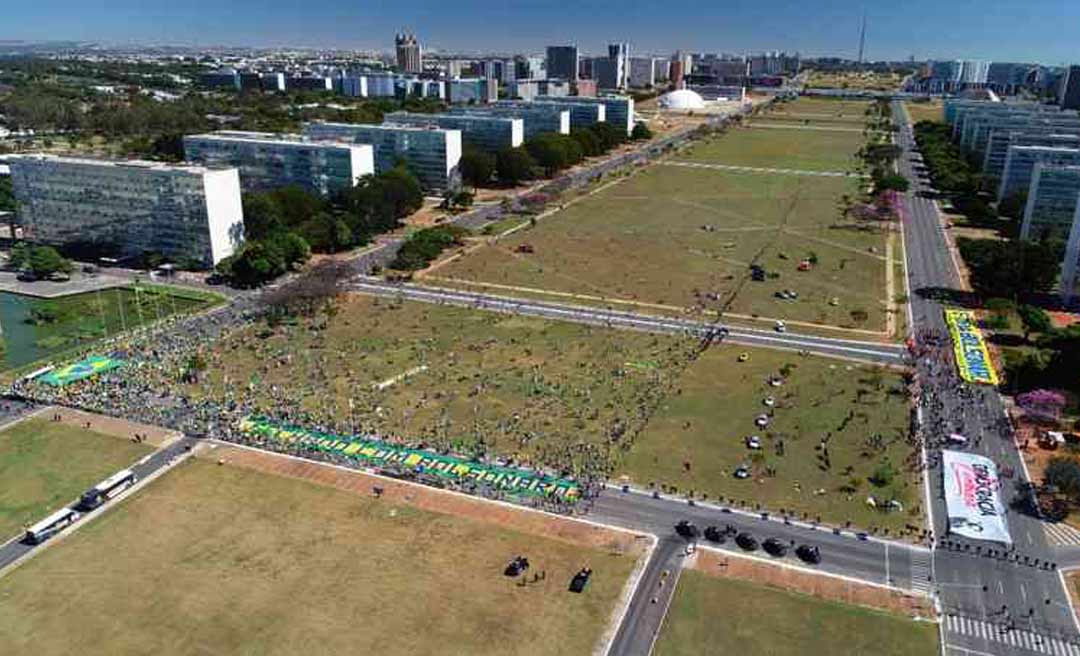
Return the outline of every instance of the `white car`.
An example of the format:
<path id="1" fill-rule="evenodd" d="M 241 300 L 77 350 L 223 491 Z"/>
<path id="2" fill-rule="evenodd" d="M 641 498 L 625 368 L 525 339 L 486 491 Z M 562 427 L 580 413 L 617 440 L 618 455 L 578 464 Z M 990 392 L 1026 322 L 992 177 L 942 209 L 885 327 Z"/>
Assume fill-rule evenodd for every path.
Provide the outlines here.
<path id="1" fill-rule="evenodd" d="M 760 428 L 766 427 L 769 423 L 769 417 L 764 414 L 760 414 L 755 420 L 755 424 Z"/>
<path id="2" fill-rule="evenodd" d="M 748 448 L 754 450 L 759 450 L 762 448 L 760 439 L 757 435 L 753 435 L 746 438 L 745 443 Z"/>
<path id="3" fill-rule="evenodd" d="M 786 332 L 786 326 L 784 322 L 779 320 L 774 323 L 774 328 L 776 332 L 782 333 Z"/>

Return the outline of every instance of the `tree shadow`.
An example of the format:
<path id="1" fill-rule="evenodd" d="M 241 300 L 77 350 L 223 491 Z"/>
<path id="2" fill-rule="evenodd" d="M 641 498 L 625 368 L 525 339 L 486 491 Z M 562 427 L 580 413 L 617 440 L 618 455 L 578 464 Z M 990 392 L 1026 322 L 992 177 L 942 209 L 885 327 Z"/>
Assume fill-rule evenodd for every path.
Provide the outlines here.
<path id="1" fill-rule="evenodd" d="M 942 287 L 923 287 L 915 290 L 915 294 L 924 299 L 936 301 L 943 304 L 953 305 L 970 309 L 978 308 L 982 306 L 982 300 L 979 295 L 971 292 Z"/>

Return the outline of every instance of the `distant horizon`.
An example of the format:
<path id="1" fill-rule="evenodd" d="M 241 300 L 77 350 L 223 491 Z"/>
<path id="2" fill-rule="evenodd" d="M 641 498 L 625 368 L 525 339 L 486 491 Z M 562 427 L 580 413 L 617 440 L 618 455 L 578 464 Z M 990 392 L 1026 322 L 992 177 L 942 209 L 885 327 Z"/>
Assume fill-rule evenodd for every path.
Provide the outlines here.
<path id="1" fill-rule="evenodd" d="M 422 0 L 404 6 L 373 0 L 367 8 L 339 0 L 300 4 L 285 0 L 217 2 L 198 0 L 176 4 L 135 0 L 115 0 L 105 12 L 75 0 L 48 0 L 36 3 L 19 3 L 7 10 L 5 31 L 0 33 L 0 42 L 88 42 L 114 47 L 143 47 L 360 50 L 390 53 L 395 32 L 413 31 L 425 48 L 442 53 L 478 54 L 499 53 L 542 54 L 547 45 L 576 43 L 585 54 L 602 54 L 608 42 L 627 41 L 632 53 L 664 55 L 677 51 L 747 54 L 778 50 L 810 57 L 857 58 L 859 31 L 863 10 L 867 15 L 866 61 L 946 60 L 960 59 L 1064 65 L 1080 61 L 1074 33 L 1064 27 L 1080 25 L 1080 4 L 1048 0 L 985 0 L 981 3 L 922 0 L 871 8 L 857 0 L 820 0 L 816 3 L 778 0 L 766 6 L 750 0 L 729 0 L 722 6 L 689 3 L 678 14 L 654 3 L 579 0 L 568 7 L 523 0 L 512 7 L 486 0 L 462 0 L 453 4 Z"/>

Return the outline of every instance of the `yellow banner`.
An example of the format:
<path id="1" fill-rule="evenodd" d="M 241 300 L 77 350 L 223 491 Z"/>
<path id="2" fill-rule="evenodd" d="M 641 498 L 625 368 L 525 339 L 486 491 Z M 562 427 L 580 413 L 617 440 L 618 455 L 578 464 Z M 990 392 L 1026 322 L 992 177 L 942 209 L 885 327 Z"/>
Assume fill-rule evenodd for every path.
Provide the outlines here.
<path id="1" fill-rule="evenodd" d="M 996 385 L 1000 382 L 984 339 L 973 312 L 966 310 L 948 308 L 943 311 L 953 341 L 955 357 L 959 373 L 966 382 Z"/>

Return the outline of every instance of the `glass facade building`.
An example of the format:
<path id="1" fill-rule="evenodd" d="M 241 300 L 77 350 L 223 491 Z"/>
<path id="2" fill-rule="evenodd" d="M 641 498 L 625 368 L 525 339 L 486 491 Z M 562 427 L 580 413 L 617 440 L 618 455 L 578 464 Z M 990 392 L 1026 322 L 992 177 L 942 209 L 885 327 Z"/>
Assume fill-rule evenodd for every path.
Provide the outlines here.
<path id="1" fill-rule="evenodd" d="M 155 252 L 188 264 L 209 267 L 232 254 L 243 242 L 243 219 L 239 174 L 236 168 L 212 169 L 204 167 L 136 161 L 121 162 L 42 155 L 17 155 L 9 157 L 14 194 L 18 203 L 17 219 L 28 238 L 41 243 L 61 246 L 80 243 L 123 256 L 137 256 Z"/>
<path id="2" fill-rule="evenodd" d="M 1006 161 L 1001 178 L 997 196 L 998 202 L 1014 193 L 1029 189 L 1035 165 L 1040 162 L 1049 165 L 1080 165 L 1080 149 L 1058 148 L 1039 146 L 1011 146 L 1008 150 Z"/>
<path id="3" fill-rule="evenodd" d="M 281 135 L 253 132 L 222 131 L 213 133 L 185 136 L 183 140 L 186 160 L 212 166 L 233 166 L 239 170 L 241 185 L 245 191 L 265 190 L 291 185 L 297 185 L 319 195 L 327 195 L 339 189 L 355 185 L 360 177 L 374 173 L 373 149 L 370 145 L 306 140 L 302 135 Z"/>
<path id="4" fill-rule="evenodd" d="M 539 133 L 552 132 L 569 134 L 571 122 L 569 111 L 563 110 L 551 105 L 539 105 L 527 102 L 517 103 L 510 101 L 501 101 L 493 105 L 478 107 L 469 107 L 451 108 L 450 114 L 469 116 L 468 115 L 517 119 L 522 121 L 523 136 L 526 141 Z"/>
<path id="5" fill-rule="evenodd" d="M 430 126 L 447 129 L 460 130 L 462 141 L 475 147 L 493 152 L 522 145 L 524 138 L 523 119 L 519 118 L 489 115 L 485 115 L 481 109 L 474 113 L 453 113 L 435 114 L 400 112 L 389 113 L 384 116 L 384 123 L 417 126 L 421 127 Z"/>
<path id="6" fill-rule="evenodd" d="M 460 173 L 458 169 L 461 153 L 461 131 L 401 125 L 376 125 L 318 122 L 305 124 L 303 134 L 312 139 L 345 141 L 358 144 L 370 144 L 373 150 L 375 173 L 391 170 L 402 159 L 426 189 L 435 190 L 457 189 L 460 185 Z"/>

